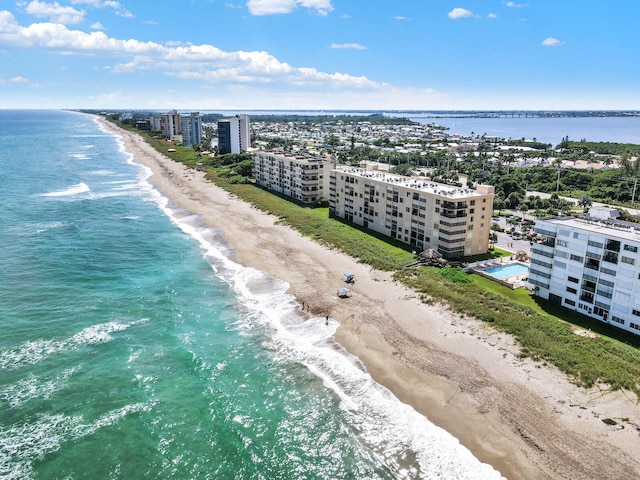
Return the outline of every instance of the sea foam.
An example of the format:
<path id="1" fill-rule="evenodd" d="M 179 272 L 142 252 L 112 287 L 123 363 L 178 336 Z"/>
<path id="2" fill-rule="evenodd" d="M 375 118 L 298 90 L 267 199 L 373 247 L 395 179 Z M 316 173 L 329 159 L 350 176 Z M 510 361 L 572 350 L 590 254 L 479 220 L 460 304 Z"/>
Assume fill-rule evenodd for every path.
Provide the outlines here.
<path id="1" fill-rule="evenodd" d="M 66 189 L 61 191 L 57 191 L 41 194 L 41 196 L 46 197 L 58 197 L 78 195 L 79 194 L 91 191 L 86 183 L 78 183 Z"/>
<path id="2" fill-rule="evenodd" d="M 85 328 L 74 335 L 65 339 L 41 339 L 25 342 L 16 346 L 0 349 L 0 369 L 12 370 L 36 364 L 55 354 L 75 350 L 84 346 L 110 342 L 113 338 L 112 333 L 124 330 L 134 325 L 148 321 L 144 319 L 138 321 L 127 323 L 110 322 Z"/>

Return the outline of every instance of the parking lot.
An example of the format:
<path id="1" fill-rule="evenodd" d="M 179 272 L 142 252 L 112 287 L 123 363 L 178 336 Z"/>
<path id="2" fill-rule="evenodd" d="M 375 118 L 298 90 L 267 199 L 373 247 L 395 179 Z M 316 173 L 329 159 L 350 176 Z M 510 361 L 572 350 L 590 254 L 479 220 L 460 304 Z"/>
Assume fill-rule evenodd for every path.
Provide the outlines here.
<path id="1" fill-rule="evenodd" d="M 507 217 L 495 217 L 499 221 L 492 220 L 492 223 L 496 223 L 506 231 L 504 232 L 497 232 L 498 240 L 495 246 L 500 249 L 515 253 L 519 251 L 524 251 L 528 254 L 530 254 L 532 245 L 529 240 L 525 236 L 515 239 L 507 233 L 513 225 L 507 223 Z M 516 226 L 515 232 L 521 232 L 520 226 Z"/>

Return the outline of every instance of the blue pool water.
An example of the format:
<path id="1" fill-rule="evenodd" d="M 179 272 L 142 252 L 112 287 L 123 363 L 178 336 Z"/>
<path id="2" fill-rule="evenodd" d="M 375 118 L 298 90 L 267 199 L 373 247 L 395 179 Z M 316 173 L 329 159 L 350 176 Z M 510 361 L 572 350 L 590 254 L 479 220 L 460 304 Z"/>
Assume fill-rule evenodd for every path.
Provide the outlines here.
<path id="1" fill-rule="evenodd" d="M 512 263 L 514 264 L 503 265 L 496 267 L 491 268 L 484 270 L 484 272 L 496 277 L 502 279 L 518 275 L 525 274 L 528 272 L 529 268 L 523 264 L 517 263 Z"/>

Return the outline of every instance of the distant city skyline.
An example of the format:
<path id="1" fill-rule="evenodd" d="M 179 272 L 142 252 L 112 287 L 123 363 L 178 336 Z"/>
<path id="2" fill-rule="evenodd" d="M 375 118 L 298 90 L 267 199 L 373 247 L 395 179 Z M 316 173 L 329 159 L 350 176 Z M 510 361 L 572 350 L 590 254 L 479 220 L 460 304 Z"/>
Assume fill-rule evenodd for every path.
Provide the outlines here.
<path id="1" fill-rule="evenodd" d="M 640 16 L 640 2 L 591 2 L 538 0 L 523 2 L 495 0 L 400 0 L 392 3 L 375 0 L 210 0 L 140 2 L 107 0 L 24 0 L 0 4 L 0 108 L 55 108 L 227 110 L 640 110 L 638 32 L 635 22 Z"/>

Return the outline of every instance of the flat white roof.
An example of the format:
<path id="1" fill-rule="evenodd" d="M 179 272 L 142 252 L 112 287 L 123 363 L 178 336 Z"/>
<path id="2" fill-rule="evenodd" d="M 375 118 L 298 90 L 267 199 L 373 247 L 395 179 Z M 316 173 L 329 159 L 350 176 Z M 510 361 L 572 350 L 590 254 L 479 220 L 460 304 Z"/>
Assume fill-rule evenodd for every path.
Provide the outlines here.
<path id="1" fill-rule="evenodd" d="M 562 226 L 584 230 L 606 236 L 614 237 L 633 241 L 640 242 L 640 224 L 618 221 L 600 221 L 594 218 L 590 219 L 585 218 L 567 217 L 556 217 L 552 218 L 542 218 L 536 219 L 536 222 L 540 221 L 549 223 L 555 225 Z"/>
<path id="2" fill-rule="evenodd" d="M 337 167 L 335 171 L 341 173 L 357 176 L 364 179 L 369 179 L 392 186 L 397 186 L 411 189 L 427 193 L 459 199 L 485 196 L 488 194 L 467 188 L 461 188 L 449 185 L 439 183 L 428 180 L 423 177 L 410 177 L 384 172 L 351 167 Z"/>

